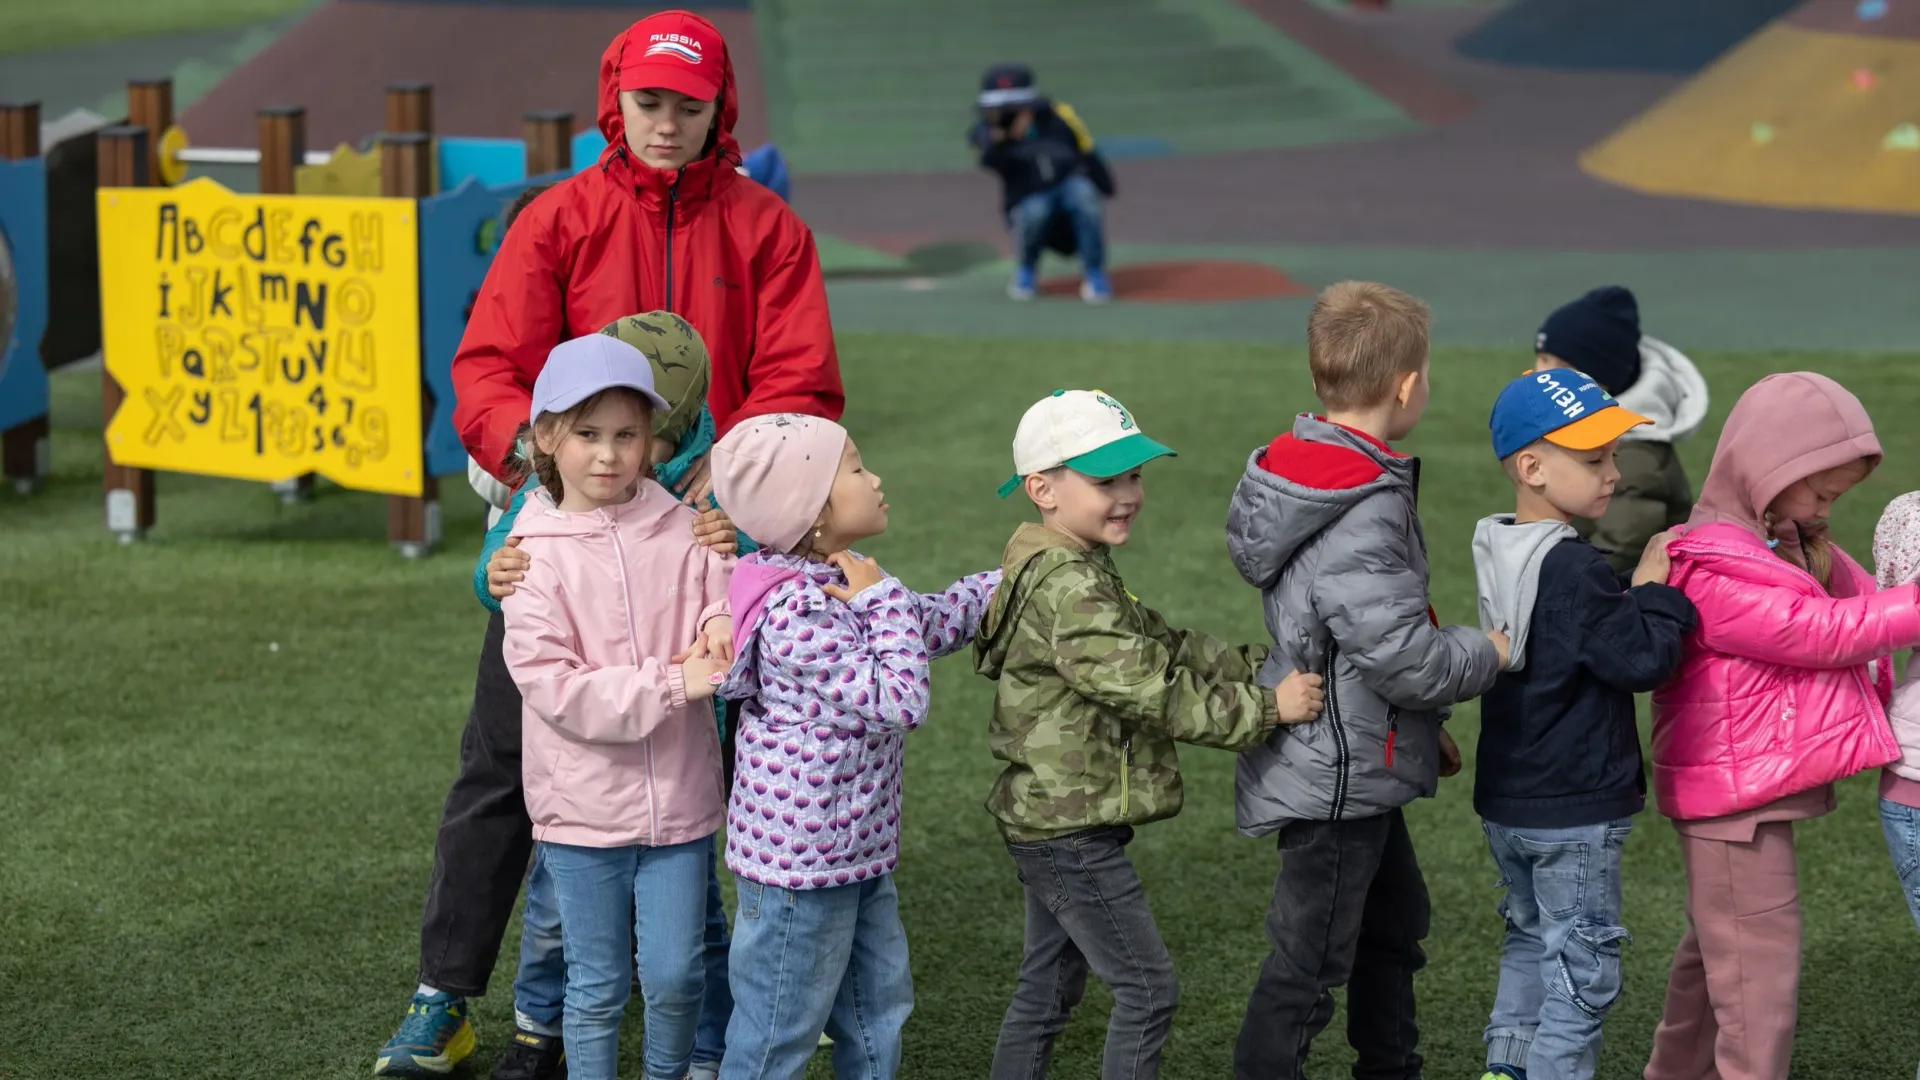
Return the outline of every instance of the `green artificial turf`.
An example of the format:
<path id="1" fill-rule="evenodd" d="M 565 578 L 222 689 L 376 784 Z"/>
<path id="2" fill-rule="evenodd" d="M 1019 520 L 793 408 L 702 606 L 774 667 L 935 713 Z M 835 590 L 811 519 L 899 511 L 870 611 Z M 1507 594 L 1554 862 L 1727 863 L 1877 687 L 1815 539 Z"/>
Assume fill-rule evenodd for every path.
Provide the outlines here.
<path id="1" fill-rule="evenodd" d="M 282 509 L 264 486 L 163 475 L 157 528 L 143 545 L 117 547 L 102 527 L 96 372 L 55 376 L 55 478 L 34 497 L 0 496 L 0 1078 L 362 1078 L 414 986 L 418 920 L 439 809 L 453 774 L 483 620 L 467 589 L 481 506 L 456 478 L 444 485 L 448 552 L 423 562 L 404 562 L 382 543 L 383 499 L 325 488 L 313 504 Z M 843 335 L 851 428 L 894 505 L 894 529 L 867 549 L 913 585 L 930 589 L 993 563 L 1021 508 L 993 497 L 1023 407 L 1057 386 L 1097 386 L 1127 402 L 1149 432 L 1182 452 L 1149 468 L 1150 505 L 1119 562 L 1133 590 L 1174 621 L 1249 640 L 1261 634 L 1257 600 L 1227 564 L 1221 530 L 1226 500 L 1247 453 L 1309 404 L 1302 351 L 1294 347 Z M 990 688 L 961 657 L 936 665 L 935 715 L 911 740 L 899 886 L 918 992 L 903 1076 L 933 1080 L 983 1077 L 1016 969 L 1022 931 L 1017 882 L 981 803 L 996 769 L 982 739 Z M 1913 972 L 1920 945 L 1883 848 L 1867 777 L 1843 785 L 1840 813 L 1800 827 L 1807 958 L 1795 1076 L 1907 1076 L 1920 1053 Z M 1231 1045 L 1263 944 L 1261 921 L 1275 866 L 1273 844 L 1233 833 L 1229 755 L 1187 751 L 1188 801 L 1181 817 L 1142 829 L 1133 851 L 1183 978 L 1184 996 L 1163 1076 L 1209 1080 L 1230 1075 Z M 1499 933 L 1493 870 L 1469 804 L 1470 772 L 1409 813 L 1434 903 L 1429 966 L 1418 982 L 1428 1077 L 1477 1076 Z M 1508 353 L 1441 350 L 1434 356 L 1432 409 L 1407 447 L 1425 457 L 1423 504 L 1441 618 L 1472 620 L 1471 523 L 1507 499 L 1484 436 L 1487 403 L 1520 363 Z M 1889 463 L 1836 509 L 1838 539 L 1862 558 L 1880 506 L 1913 480 L 1919 399 L 1910 358 L 1706 354 L 1698 357 L 1714 388 L 1716 425 L 1743 386 L 1769 370 L 1815 367 L 1855 388 L 1879 420 Z M 1681 923 L 1682 881 L 1671 829 L 1643 814 L 1626 853 L 1627 988 L 1609 1023 L 1602 1077 L 1639 1076 Z M 1060 1042 L 1055 1077 L 1094 1076 L 1109 996 L 1094 988 Z M 484 1077 L 509 1033 L 513 942 L 475 1015 L 482 1042 L 472 1072 Z M 1347 1055 L 1339 1019 L 1313 1051 L 1315 1076 L 1345 1075 Z M 631 1012 L 623 1075 L 639 1076 L 638 1008 Z M 1684 447 L 1697 486 L 1713 446 L 1705 436 Z M 1468 706 L 1451 725 L 1470 757 L 1476 716 Z"/>
<path id="2" fill-rule="evenodd" d="M 172 32 L 226 29 L 296 12 L 311 5 L 316 0 L 80 0 L 58 4 L 35 3 L 24 0 L 12 0 L 0 5 L 0 55 L 33 51 Z"/>

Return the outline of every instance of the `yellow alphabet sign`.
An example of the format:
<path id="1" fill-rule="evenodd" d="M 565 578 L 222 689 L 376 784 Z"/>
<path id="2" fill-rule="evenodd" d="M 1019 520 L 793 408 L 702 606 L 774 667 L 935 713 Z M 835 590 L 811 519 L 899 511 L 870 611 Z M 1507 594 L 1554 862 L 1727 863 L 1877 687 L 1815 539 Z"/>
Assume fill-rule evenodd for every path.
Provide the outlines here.
<path id="1" fill-rule="evenodd" d="M 351 489 L 418 496 L 423 472 L 416 204 L 406 199 L 241 195 L 203 178 L 173 189 L 103 188 L 98 193 L 104 364 L 127 394 L 107 429 L 107 447 L 117 465 L 273 482 L 313 471 Z"/>

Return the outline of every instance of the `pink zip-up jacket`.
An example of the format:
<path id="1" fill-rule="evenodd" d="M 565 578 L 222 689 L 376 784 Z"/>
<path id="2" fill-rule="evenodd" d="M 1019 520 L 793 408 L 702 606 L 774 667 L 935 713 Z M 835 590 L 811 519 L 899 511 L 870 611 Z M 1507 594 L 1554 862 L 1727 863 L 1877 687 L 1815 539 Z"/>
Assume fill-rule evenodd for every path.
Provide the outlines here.
<path id="1" fill-rule="evenodd" d="M 1873 578 L 1835 545 L 1832 596 L 1807 572 L 1781 558 L 1745 528 L 1721 524 L 1692 529 L 1671 544 L 1672 571 L 1668 580 L 1694 603 L 1700 615 L 1675 676 L 1654 694 L 1654 785 L 1661 812 L 1678 819 L 1710 818 L 1751 809 L 1894 760 L 1900 755 L 1884 708 L 1893 690 L 1888 654 L 1920 636 L 1920 594 L 1913 588 L 1875 593 Z"/>
<path id="2" fill-rule="evenodd" d="M 504 658 L 523 696 L 523 773 L 526 801 L 535 840 L 588 847 L 667 846 L 698 840 L 716 832 L 724 820 L 723 774 L 712 700 L 687 701 L 681 667 L 668 661 L 691 644 L 708 620 L 729 613 L 726 598 L 733 560 L 696 544 L 691 530 L 695 514 L 652 480 L 643 480 L 633 500 L 589 513 L 562 513 L 542 489 L 530 495 L 512 530 L 531 560 L 525 577 L 502 603 L 505 620 Z"/>

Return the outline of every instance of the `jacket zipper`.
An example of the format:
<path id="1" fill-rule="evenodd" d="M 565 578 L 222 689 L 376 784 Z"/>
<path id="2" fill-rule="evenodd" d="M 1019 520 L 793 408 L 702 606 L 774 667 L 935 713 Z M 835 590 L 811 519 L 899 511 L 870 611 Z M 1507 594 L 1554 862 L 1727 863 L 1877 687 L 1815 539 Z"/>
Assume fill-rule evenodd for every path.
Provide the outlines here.
<path id="1" fill-rule="evenodd" d="M 1350 754 L 1348 735 L 1340 714 L 1335 667 L 1338 645 L 1330 641 L 1323 676 L 1326 694 L 1325 714 L 1330 721 L 1336 744 L 1336 779 L 1329 820 L 1341 820 L 1349 786 Z"/>
<path id="2" fill-rule="evenodd" d="M 1130 806 L 1130 776 L 1133 759 L 1133 754 L 1130 737 L 1123 741 L 1122 747 L 1123 763 L 1121 782 L 1121 797 L 1122 801 L 1121 814 L 1123 821 L 1128 813 Z"/>
<path id="3" fill-rule="evenodd" d="M 1389 726 L 1385 746 L 1385 765 L 1389 768 L 1393 766 L 1394 747 L 1397 730 L 1397 724 L 1399 713 L 1398 708 L 1390 707 L 1388 715 Z"/>
<path id="4" fill-rule="evenodd" d="M 630 657 L 635 668 L 642 666 L 637 647 L 637 632 L 634 622 L 634 613 L 625 570 L 627 565 L 616 522 L 603 509 L 602 514 L 609 525 L 609 532 L 621 570 L 619 577 L 625 614 L 628 625 L 628 640 Z M 649 822 L 649 846 L 657 846 L 658 834 L 658 801 L 655 789 L 655 778 L 653 740 L 649 738 L 641 741 L 645 747 Z"/>
<path id="5" fill-rule="evenodd" d="M 676 172 L 676 179 L 669 188 L 669 197 L 665 238 L 665 302 L 663 310 L 673 312 L 673 237 L 674 233 L 679 179 Z"/>

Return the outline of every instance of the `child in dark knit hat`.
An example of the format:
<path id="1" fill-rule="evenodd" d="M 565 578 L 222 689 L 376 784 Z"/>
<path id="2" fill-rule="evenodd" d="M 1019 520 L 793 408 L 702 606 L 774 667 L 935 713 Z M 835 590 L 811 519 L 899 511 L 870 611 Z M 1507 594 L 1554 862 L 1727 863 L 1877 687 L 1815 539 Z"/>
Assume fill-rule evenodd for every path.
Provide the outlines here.
<path id="1" fill-rule="evenodd" d="M 1694 433 L 1705 419 L 1708 406 L 1708 388 L 1694 364 L 1677 349 L 1641 332 L 1636 298 L 1622 286 L 1602 286 L 1552 311 L 1535 336 L 1536 368 L 1573 368 L 1585 373 L 1618 400 L 1621 406 L 1652 421 L 1623 436 L 1615 459 L 1620 478 L 1604 516 L 1597 520 L 1575 519 L 1573 523 L 1581 536 L 1608 553 L 1608 560 L 1617 572 L 1634 568 L 1651 537 L 1686 521 L 1694 503 L 1691 486 L 1673 445 Z"/>

